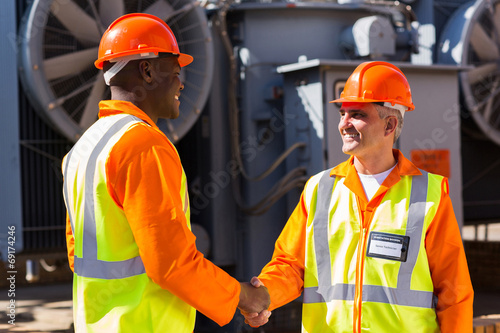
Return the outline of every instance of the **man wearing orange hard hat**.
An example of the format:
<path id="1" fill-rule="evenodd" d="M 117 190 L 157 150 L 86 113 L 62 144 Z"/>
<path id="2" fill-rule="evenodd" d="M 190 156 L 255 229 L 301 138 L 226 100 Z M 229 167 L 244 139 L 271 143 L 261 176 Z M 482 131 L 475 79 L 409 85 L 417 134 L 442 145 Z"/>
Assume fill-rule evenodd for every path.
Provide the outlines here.
<path id="1" fill-rule="evenodd" d="M 259 277 L 260 283 L 267 287 L 271 296 L 271 310 L 283 305 L 303 294 L 302 332 L 373 332 L 377 333 L 386 332 L 472 332 L 472 315 L 473 292 L 460 233 L 450 198 L 447 179 L 418 169 L 398 150 L 391 148 L 401 133 L 405 112 L 414 110 L 410 87 L 405 76 L 399 68 L 387 62 L 366 62 L 359 65 L 348 79 L 341 97 L 331 102 L 341 103 L 338 129 L 343 142 L 342 151 L 351 156 L 346 162 L 311 177 L 305 186 L 299 202 L 278 239 L 272 259 L 263 269 Z M 267 322 L 270 312 L 245 313 L 246 321 L 253 326 L 259 326 Z"/>
<path id="2" fill-rule="evenodd" d="M 220 325 L 226 325 L 233 317 L 237 307 L 243 310 L 260 312 L 269 306 L 269 295 L 266 288 L 254 288 L 248 283 L 240 283 L 206 259 L 196 248 L 195 237 L 191 231 L 187 180 L 175 147 L 156 125 L 158 118 L 177 118 L 179 114 L 179 97 L 184 86 L 179 77 L 181 69 L 193 61 L 192 57 L 180 52 L 174 35 L 166 23 L 155 16 L 144 14 L 129 14 L 119 18 L 111 24 L 102 37 L 95 66 L 104 70 L 104 79 L 111 89 L 111 100 L 100 101 L 99 120 L 87 130 L 63 160 L 64 187 L 63 191 L 68 215 L 66 236 L 70 266 L 74 273 L 73 291 L 75 332 L 158 332 L 193 333 L 197 309 Z"/>

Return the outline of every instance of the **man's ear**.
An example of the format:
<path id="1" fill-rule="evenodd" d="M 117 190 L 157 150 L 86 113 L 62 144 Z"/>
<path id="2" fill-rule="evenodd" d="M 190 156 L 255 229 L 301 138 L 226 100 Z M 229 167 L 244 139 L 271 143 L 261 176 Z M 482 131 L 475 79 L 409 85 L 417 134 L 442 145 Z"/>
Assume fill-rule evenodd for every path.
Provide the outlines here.
<path id="1" fill-rule="evenodd" d="M 142 77 L 147 83 L 151 83 L 153 81 L 152 72 L 152 65 L 149 60 L 144 60 L 139 62 L 139 70 Z"/>
<path id="2" fill-rule="evenodd" d="M 385 134 L 386 136 L 392 134 L 396 129 L 398 121 L 396 117 L 392 116 L 390 116 L 386 118 Z"/>

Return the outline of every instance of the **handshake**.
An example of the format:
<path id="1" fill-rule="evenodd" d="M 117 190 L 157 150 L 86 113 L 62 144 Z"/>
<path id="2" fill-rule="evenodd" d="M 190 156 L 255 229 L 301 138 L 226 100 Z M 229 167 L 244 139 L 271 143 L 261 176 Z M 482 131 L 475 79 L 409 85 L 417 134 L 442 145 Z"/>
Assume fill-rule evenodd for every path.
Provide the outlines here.
<path id="1" fill-rule="evenodd" d="M 250 283 L 246 282 L 240 283 L 241 287 L 240 298 L 238 305 L 239 310 L 245 318 L 245 323 L 246 323 L 253 327 L 258 327 L 267 323 L 271 313 L 268 309 L 270 305 L 270 297 L 267 289 L 257 277 L 253 277 Z"/>

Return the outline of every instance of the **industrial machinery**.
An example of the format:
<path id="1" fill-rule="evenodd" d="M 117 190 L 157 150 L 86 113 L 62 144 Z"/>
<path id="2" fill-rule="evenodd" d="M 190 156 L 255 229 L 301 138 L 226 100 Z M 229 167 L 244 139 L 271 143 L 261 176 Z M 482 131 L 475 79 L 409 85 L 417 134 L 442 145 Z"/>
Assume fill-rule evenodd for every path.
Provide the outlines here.
<path id="1" fill-rule="evenodd" d="M 3 41 L 0 51 L 0 68 L 3 78 L 0 91 L 4 120 L 0 125 L 1 173 L 0 253 L 6 262 L 8 254 L 8 227 L 14 226 L 16 231 L 15 251 L 29 258 L 30 279 L 35 280 L 39 259 L 65 255 L 65 213 L 62 195 L 61 159 L 79 137 L 97 118 L 98 102 L 110 97 L 101 74 L 93 65 L 101 34 L 115 18 L 128 12 L 146 12 L 159 16 L 171 26 L 178 40 L 181 51 L 193 55 L 196 61 L 183 69 L 184 90 L 181 96 L 181 116 L 175 120 L 161 120 L 159 126 L 178 148 L 189 182 L 192 218 L 199 245 L 208 258 L 242 281 L 257 273 L 271 257 L 275 241 L 298 200 L 302 187 L 310 176 L 347 158 L 340 150 L 341 139 L 337 133 L 338 105 L 327 103 L 339 95 L 346 80 L 358 63 L 368 60 L 386 60 L 396 63 L 407 76 L 412 88 L 416 110 L 407 115 L 402 136 L 395 146 L 419 166 L 449 177 L 452 199 L 460 225 L 499 220 L 500 152 L 500 0 L 416 0 L 394 1 L 368 0 L 281 1 L 107 0 L 18 0 L 3 6 L 0 31 Z M 296 331 L 300 318 L 300 307 L 281 309 L 287 319 L 279 323 L 279 309 L 267 331 Z M 207 320 L 199 320 L 197 331 L 241 332 L 247 330 L 237 316 L 227 328 L 216 328 Z"/>

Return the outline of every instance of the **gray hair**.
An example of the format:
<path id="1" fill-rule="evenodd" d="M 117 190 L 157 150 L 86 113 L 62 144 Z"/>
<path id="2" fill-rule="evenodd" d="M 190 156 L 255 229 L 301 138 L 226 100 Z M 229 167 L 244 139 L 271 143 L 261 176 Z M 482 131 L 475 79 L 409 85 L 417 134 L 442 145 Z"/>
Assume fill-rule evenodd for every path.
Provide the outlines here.
<path id="1" fill-rule="evenodd" d="M 397 126 L 394 133 L 395 133 L 394 138 L 394 143 L 396 142 L 400 135 L 404 124 L 404 121 L 402 116 L 399 110 L 392 108 L 379 105 L 380 104 L 373 103 L 377 111 L 380 118 L 380 119 L 384 119 L 388 117 L 389 116 L 393 116 L 397 118 Z"/>

